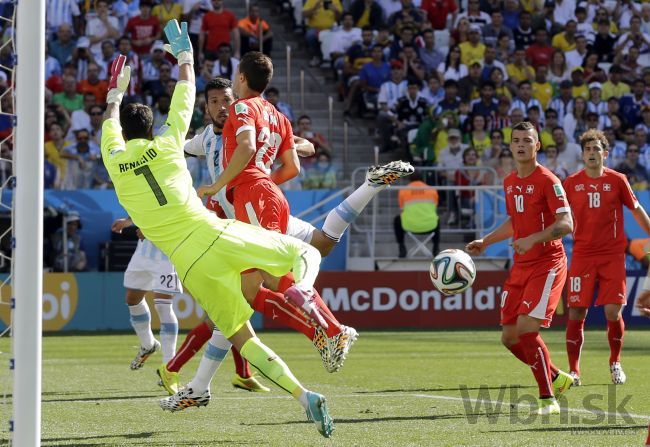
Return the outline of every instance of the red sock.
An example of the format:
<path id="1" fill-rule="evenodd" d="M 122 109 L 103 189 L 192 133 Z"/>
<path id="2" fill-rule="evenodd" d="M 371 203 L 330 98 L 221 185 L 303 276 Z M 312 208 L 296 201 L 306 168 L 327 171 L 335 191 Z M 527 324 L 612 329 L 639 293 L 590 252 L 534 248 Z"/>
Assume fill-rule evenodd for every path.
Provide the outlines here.
<path id="1" fill-rule="evenodd" d="M 580 372 L 579 365 L 581 351 L 584 341 L 584 328 L 585 320 L 568 320 L 566 331 L 566 347 L 569 365 L 569 370 L 572 372 L 576 372 L 579 376 Z"/>
<path id="2" fill-rule="evenodd" d="M 525 351 L 521 342 L 520 340 L 519 342 L 513 345 L 508 348 L 512 353 L 515 357 L 528 366 L 528 362 Z"/>
<path id="3" fill-rule="evenodd" d="M 646 446 L 650 446 L 650 426 L 649 424 L 648 431 L 648 436 L 646 442 Z"/>
<path id="4" fill-rule="evenodd" d="M 550 357 L 546 346 L 538 332 L 532 332 L 519 335 L 519 339 L 523 346 L 532 372 L 538 384 L 540 398 L 547 398 L 553 396 L 552 375 Z"/>
<path id="5" fill-rule="evenodd" d="M 624 332 L 625 325 L 622 317 L 615 321 L 607 321 L 607 334 L 610 347 L 610 364 L 617 362 L 620 362 L 620 356 L 623 344 Z"/>
<path id="6" fill-rule="evenodd" d="M 177 351 L 174 357 L 168 362 L 166 366 L 169 371 L 178 372 L 204 345 L 211 337 L 213 331 L 208 322 L 204 321 L 191 330 L 187 335 L 181 346 Z"/>
<path id="7" fill-rule="evenodd" d="M 328 337 L 332 337 L 343 331 L 341 325 L 329 309 L 316 290 L 314 290 L 315 295 L 314 298 L 314 302 L 318 308 L 321 314 L 328 323 L 328 328 L 326 331 Z M 293 274 L 289 273 L 281 278 L 278 287 L 278 291 L 284 293 L 294 282 Z"/>
<path id="8" fill-rule="evenodd" d="M 515 357 L 528 366 L 528 362 L 525 351 L 520 340 L 519 342 L 513 345 L 508 348 L 512 353 Z M 552 374 L 552 379 L 554 380 L 559 370 L 552 362 L 549 363 L 550 370 Z"/>
<path id="9" fill-rule="evenodd" d="M 315 330 L 310 321 L 291 303 L 286 302 L 282 292 L 275 292 L 260 286 L 252 307 L 259 312 L 270 318 L 277 319 L 285 325 L 297 331 L 302 333 L 312 341 L 315 334 Z"/>
<path id="10" fill-rule="evenodd" d="M 249 378 L 251 375 L 249 364 L 247 360 L 242 357 L 237 349 L 233 345 L 231 349 L 233 359 L 235 364 L 236 372 L 240 377 L 245 378 Z"/>

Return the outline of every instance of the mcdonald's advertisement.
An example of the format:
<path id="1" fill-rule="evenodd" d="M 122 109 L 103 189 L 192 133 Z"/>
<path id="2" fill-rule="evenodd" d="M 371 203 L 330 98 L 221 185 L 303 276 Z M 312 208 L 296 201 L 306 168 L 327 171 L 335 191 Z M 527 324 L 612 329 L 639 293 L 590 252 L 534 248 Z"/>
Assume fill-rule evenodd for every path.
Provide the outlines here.
<path id="1" fill-rule="evenodd" d="M 316 285 L 323 298 L 341 323 L 364 329 L 423 328 L 435 329 L 466 328 L 494 328 L 498 326 L 502 285 L 507 275 L 506 271 L 480 272 L 473 286 L 461 294 L 446 297 L 433 288 L 427 272 L 321 272 Z M 43 284 L 43 328 L 44 332 L 69 331 L 120 331 L 131 330 L 128 310 L 125 303 L 125 290 L 122 284 L 123 273 L 45 273 Z M 174 296 L 174 308 L 181 329 L 191 329 L 206 317 L 202 308 L 187 293 Z M 627 284 L 628 304 L 623 313 L 628 326 L 650 326 L 650 319 L 641 317 L 634 306 L 645 276 L 645 272 L 628 272 Z M 0 330 L 5 329 L 10 321 L 12 291 L 10 286 L 4 286 L 0 291 Z M 254 328 L 287 329 L 271 318 L 264 318 L 256 312 L 252 320 Z M 590 311 L 586 324 L 603 326 L 606 322 L 601 308 Z M 561 302 L 551 327 L 563 327 L 566 320 L 566 307 Z M 152 293 L 147 293 L 146 298 L 152 311 L 152 327 L 158 327 L 158 318 L 154 309 Z"/>

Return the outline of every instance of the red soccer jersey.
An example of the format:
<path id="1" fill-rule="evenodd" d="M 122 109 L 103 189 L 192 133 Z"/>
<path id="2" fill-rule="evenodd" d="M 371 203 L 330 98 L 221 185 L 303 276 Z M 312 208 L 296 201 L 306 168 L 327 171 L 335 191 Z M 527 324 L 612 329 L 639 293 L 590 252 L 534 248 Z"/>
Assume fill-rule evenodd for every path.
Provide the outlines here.
<path id="1" fill-rule="evenodd" d="M 506 201 L 506 210 L 511 219 L 514 232 L 514 240 L 522 238 L 541 231 L 555 222 L 556 214 L 570 212 L 570 208 L 560 181 L 553 173 L 543 166 L 538 166 L 530 175 L 524 178 L 519 178 L 516 171 L 507 176 L 504 180 L 504 186 Z M 551 259 L 565 256 L 561 239 L 548 242 L 534 245 L 531 250 L 522 255 L 515 253 L 514 258 L 515 263 L 530 263 L 547 262 Z"/>
<path id="2" fill-rule="evenodd" d="M 153 16 L 146 19 L 145 20 L 138 16 L 129 19 L 125 28 L 125 35 L 129 36 L 132 40 L 138 40 L 146 38 L 150 38 L 154 36 L 159 32 L 160 28 L 159 20 Z M 140 55 L 147 54 L 150 50 L 151 44 L 147 45 L 132 45 L 134 51 Z"/>
<path id="3" fill-rule="evenodd" d="M 620 254 L 625 252 L 627 241 L 624 231 L 623 204 L 630 209 L 634 209 L 639 206 L 638 202 L 627 180 L 626 176 L 611 169 L 605 168 L 603 175 L 597 178 L 588 177 L 584 169 L 568 177 L 564 183 L 570 205 L 575 219 L 573 236 L 574 240 L 573 254 L 578 255 L 593 255 Z"/>
<path id="4" fill-rule="evenodd" d="M 231 39 L 230 33 L 234 29 L 238 27 L 238 22 L 235 15 L 230 11 L 224 9 L 220 14 L 213 11 L 208 11 L 203 17 L 201 31 L 207 32 L 207 37 L 204 50 L 216 52 L 222 43 L 230 43 Z"/>
<path id="5" fill-rule="evenodd" d="M 228 189 L 243 183 L 254 181 L 258 179 L 270 179 L 271 168 L 276 157 L 293 147 L 293 135 L 291 125 L 287 118 L 271 104 L 261 97 L 254 97 L 240 100 L 231 105 L 228 118 L 226 122 L 222 133 L 224 153 L 223 163 L 225 168 L 229 162 L 237 146 L 236 136 L 241 132 L 250 130 L 254 132 L 257 148 L 256 152 L 247 165 L 228 185 Z"/>

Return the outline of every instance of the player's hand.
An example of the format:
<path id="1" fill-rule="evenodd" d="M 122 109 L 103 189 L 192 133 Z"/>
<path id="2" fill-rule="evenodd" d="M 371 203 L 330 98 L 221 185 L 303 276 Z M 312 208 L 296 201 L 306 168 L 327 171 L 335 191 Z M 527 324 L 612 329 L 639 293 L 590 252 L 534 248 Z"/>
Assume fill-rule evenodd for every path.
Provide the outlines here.
<path id="1" fill-rule="evenodd" d="M 123 55 L 119 55 L 113 62 L 111 65 L 107 99 L 107 104 L 115 103 L 120 104 L 124 94 L 128 88 L 130 79 L 130 67 L 125 65 L 126 61 L 126 57 Z"/>
<path id="2" fill-rule="evenodd" d="M 137 236 L 139 240 L 143 240 L 147 239 L 145 237 L 139 228 L 137 229 L 136 230 L 136 236 Z"/>
<path id="3" fill-rule="evenodd" d="M 640 312 L 643 316 L 650 317 L 650 290 L 643 290 L 637 298 L 637 302 L 636 306 Z"/>
<path id="4" fill-rule="evenodd" d="M 202 185 L 197 189 L 197 193 L 198 197 L 202 199 L 207 196 L 209 197 L 212 196 L 218 192 L 218 189 L 216 189 L 214 184 L 210 184 L 212 185 Z"/>
<path id="5" fill-rule="evenodd" d="M 487 247 L 483 239 L 479 239 L 471 242 L 466 245 L 465 250 L 466 252 L 472 256 L 477 256 L 481 254 Z"/>
<path id="6" fill-rule="evenodd" d="M 512 244 L 513 248 L 516 253 L 522 255 L 529 251 L 534 245 L 536 242 L 528 237 L 524 237 L 516 240 Z"/>
<path id="7" fill-rule="evenodd" d="M 128 227 L 132 225 L 132 223 L 130 219 L 124 218 L 122 219 L 118 219 L 114 221 L 111 227 L 111 231 L 116 233 L 120 233 L 124 230 L 123 229 Z"/>
<path id="8" fill-rule="evenodd" d="M 173 19 L 168 22 L 164 29 L 167 38 L 170 43 L 164 45 L 165 50 L 174 56 L 178 61 L 179 65 L 188 64 L 193 64 L 194 61 L 192 45 L 189 36 L 187 22 L 183 22 L 179 25 L 177 20 Z"/>

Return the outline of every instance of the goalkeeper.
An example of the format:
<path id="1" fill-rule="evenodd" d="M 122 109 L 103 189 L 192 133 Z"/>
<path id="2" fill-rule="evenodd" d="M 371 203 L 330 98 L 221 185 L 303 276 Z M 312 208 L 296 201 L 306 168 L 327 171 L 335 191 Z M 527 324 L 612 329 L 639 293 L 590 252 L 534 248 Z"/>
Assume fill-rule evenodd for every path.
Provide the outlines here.
<path id="1" fill-rule="evenodd" d="M 205 208 L 195 192 L 184 158 L 183 148 L 194 105 L 195 91 L 192 49 L 185 22 L 180 28 L 175 20 L 171 20 L 164 29 L 170 44 L 165 48 L 177 58 L 180 70 L 165 128 L 154 139 L 152 135 L 153 114 L 149 106 L 129 103 L 120 113 L 120 103 L 129 83 L 130 67 L 124 67 L 125 58 L 121 55 L 112 65 L 101 142 L 102 157 L 121 203 L 143 234 L 165 253 L 174 265 L 182 282 L 227 339 L 238 348 L 241 354 L 266 377 L 299 400 L 310 420 L 314 421 L 323 436 L 330 437 L 334 423 L 328 414 L 325 398 L 302 387 L 284 362 L 257 338 L 248 321 L 253 312 L 241 293 L 240 272 L 254 268 L 266 271 L 275 276 L 281 276 L 292 270 L 297 284 L 285 293 L 287 298 L 302 306 L 308 305 L 320 263 L 320 255 L 316 249 L 296 239 L 236 221 L 219 219 Z M 224 358 L 230 345 L 217 347 L 211 355 Z"/>

